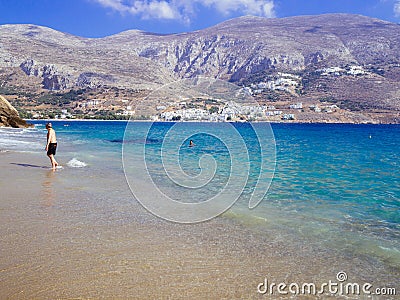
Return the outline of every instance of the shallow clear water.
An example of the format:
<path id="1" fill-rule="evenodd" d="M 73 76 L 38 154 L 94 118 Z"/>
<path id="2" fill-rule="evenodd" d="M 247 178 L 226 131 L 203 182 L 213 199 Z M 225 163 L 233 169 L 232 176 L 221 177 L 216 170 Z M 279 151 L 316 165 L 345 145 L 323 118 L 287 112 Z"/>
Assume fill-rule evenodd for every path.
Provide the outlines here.
<path id="1" fill-rule="evenodd" d="M 284 212 L 308 218 L 312 221 L 318 221 L 363 229 L 363 233 L 380 237 L 398 238 L 392 242 L 398 242 L 400 227 L 400 146 L 400 125 L 348 125 L 272 124 L 276 145 L 276 168 L 272 184 L 262 204 L 254 210 L 242 210 L 244 215 L 264 216 L 271 206 Z M 163 144 L 165 135 L 172 127 L 173 123 L 153 123 L 150 133 L 146 136 L 147 123 L 131 123 L 129 133 L 124 138 L 125 122 L 58 121 L 54 123 L 59 142 L 58 157 L 65 163 L 73 158 L 86 163 L 92 168 L 121 169 L 121 155 L 123 143 L 125 143 L 125 151 L 135 150 L 143 146 L 146 137 L 146 152 L 149 171 L 158 185 L 167 188 L 171 182 L 164 170 L 161 159 L 161 147 L 165 158 L 169 144 Z M 200 174 L 199 158 L 205 154 L 212 156 L 218 162 L 218 167 L 213 175 L 214 184 L 205 186 L 212 193 L 227 181 L 232 163 L 228 147 L 219 137 L 223 136 L 226 124 L 204 123 L 186 123 L 180 133 L 188 143 L 189 138 L 196 141 L 196 147 L 190 148 L 187 144 L 179 145 L 177 154 L 179 167 L 191 177 Z M 37 126 L 33 129 L 0 129 L 0 150 L 25 151 L 38 152 L 42 150 L 45 140 L 44 122 L 35 122 Z M 253 177 L 259 176 L 259 146 L 252 130 L 245 124 L 233 125 L 247 141 L 249 154 L 243 148 L 243 156 L 238 159 L 252 161 L 249 178 L 244 194 L 255 184 Z M 189 135 L 190 127 L 199 127 L 200 131 L 207 127 L 212 127 L 216 133 L 215 137 L 205 134 Z M 183 196 L 197 202 L 204 198 L 204 189 L 199 193 L 179 189 Z M 261 130 L 269 125 L 260 123 L 253 126 Z M 247 205 L 246 201 L 239 201 L 238 205 Z M 271 155 L 267 150 L 265 155 Z"/>
<path id="2" fill-rule="evenodd" d="M 53 125 L 56 131 L 59 144 L 57 158 L 64 166 L 63 173 L 69 175 L 58 180 L 73 193 L 100 193 L 102 201 L 90 204 L 99 207 L 91 212 L 94 218 L 105 207 L 112 207 L 118 211 L 115 217 L 125 224 L 135 217 L 135 212 L 117 210 L 118 204 L 128 200 L 136 202 L 125 183 L 122 159 L 122 148 L 125 156 L 133 161 L 140 158 L 141 150 L 145 144 L 146 161 L 152 180 L 163 193 L 184 202 L 193 203 L 207 200 L 227 184 L 232 168 L 232 153 L 238 153 L 236 159 L 248 164 L 248 170 L 244 167 L 238 171 L 237 178 L 245 176 L 247 180 L 241 196 L 234 206 L 218 218 L 221 223 L 239 222 L 255 233 L 266 236 L 272 232 L 295 247 L 308 247 L 333 251 L 332 257 L 339 253 L 368 261 L 371 267 L 381 267 L 397 275 L 400 268 L 400 158 L 400 125 L 390 125 L 271 124 L 275 140 L 270 139 L 262 155 L 254 132 L 248 124 L 186 123 L 165 141 L 165 136 L 174 124 L 168 123 L 153 123 L 149 135 L 147 135 L 148 123 L 130 123 L 129 132 L 124 136 L 127 122 L 55 121 Z M 42 122 L 35 121 L 36 129 L 0 129 L 0 151 L 21 151 L 43 156 L 46 132 Z M 186 189 L 169 178 L 180 173 L 195 177 L 201 173 L 199 162 L 204 155 L 212 157 L 203 167 L 215 167 L 215 171 L 197 188 Z M 273 174 L 272 182 L 265 199 L 254 209 L 248 209 L 248 201 L 260 172 L 260 158 L 268 162 L 261 182 L 268 186 Z M 237 143 L 234 136 L 224 135 L 225 126 L 234 126 L 244 139 L 247 149 L 243 149 L 243 144 Z M 195 130 L 206 131 L 211 127 L 216 136 L 208 134 L 190 134 Z M 259 131 L 268 131 L 269 124 L 252 124 Z M 125 164 L 126 169 L 132 168 L 128 176 L 134 176 L 134 164 Z M 141 222 L 153 222 L 155 216 L 148 215 Z M 195 147 L 188 147 L 189 138 L 195 141 Z M 170 177 L 165 172 L 165 166 L 169 167 Z M 164 162 L 160 157 L 164 154 Z"/>

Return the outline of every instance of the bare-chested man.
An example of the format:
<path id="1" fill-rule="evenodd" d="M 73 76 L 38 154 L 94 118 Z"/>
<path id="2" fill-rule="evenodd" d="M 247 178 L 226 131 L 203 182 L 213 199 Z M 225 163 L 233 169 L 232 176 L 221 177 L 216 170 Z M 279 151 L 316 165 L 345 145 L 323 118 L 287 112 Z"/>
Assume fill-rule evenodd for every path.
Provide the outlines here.
<path id="1" fill-rule="evenodd" d="M 53 128 L 51 123 L 47 123 L 46 126 L 47 131 L 48 129 L 47 138 L 47 142 L 46 147 L 47 155 L 50 159 L 53 171 L 54 170 L 55 170 L 58 165 L 57 161 L 55 160 L 54 155 L 56 154 L 57 142 L 56 138 L 56 134 Z"/>

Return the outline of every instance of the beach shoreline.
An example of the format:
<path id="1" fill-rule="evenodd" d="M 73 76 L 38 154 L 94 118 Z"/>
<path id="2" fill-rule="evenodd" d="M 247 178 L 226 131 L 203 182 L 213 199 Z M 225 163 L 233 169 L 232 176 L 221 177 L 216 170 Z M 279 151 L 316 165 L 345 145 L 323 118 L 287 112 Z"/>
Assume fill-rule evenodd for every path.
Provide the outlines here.
<path id="1" fill-rule="evenodd" d="M 258 298 L 257 287 L 266 277 L 273 281 L 284 282 L 313 282 L 317 284 L 329 280 L 335 280 L 336 273 L 345 270 L 353 281 L 392 285 L 396 284 L 395 274 L 399 274 L 399 270 L 391 272 L 383 266 L 372 271 L 367 268 L 371 262 L 348 252 L 340 255 L 335 251 L 302 241 L 300 236 L 287 234 L 294 229 L 274 228 L 273 220 L 266 219 L 243 220 L 233 211 L 210 221 L 192 225 L 176 224 L 158 219 L 143 209 L 133 197 L 124 183 L 118 183 L 123 175 L 119 170 L 114 174 L 113 191 L 108 191 L 100 176 L 85 179 L 81 171 L 68 168 L 54 172 L 48 169 L 48 161 L 44 154 L 7 152 L 0 154 L 2 200 L 0 204 L 0 233 L 3 238 L 3 250 L 0 255 L 0 263 L 3 280 L 0 284 L 0 298 L 39 298 L 43 299 L 66 298 L 143 298 L 156 296 L 160 298 L 201 298 L 205 295 L 210 298 Z M 97 180 L 102 188 L 88 189 L 91 180 Z M 253 229 L 259 226 L 265 226 L 269 221 L 271 226 L 261 232 Z M 70 176 L 76 176 L 71 182 Z"/>
<path id="2" fill-rule="evenodd" d="M 385 123 L 375 122 L 321 122 L 315 122 L 308 120 L 283 120 L 279 121 L 275 120 L 267 121 L 269 120 L 260 120 L 249 122 L 228 121 L 224 122 L 220 121 L 204 121 L 198 120 L 176 121 L 148 120 L 113 120 L 91 119 L 24 119 L 25 121 L 30 122 L 120 122 L 125 123 L 132 122 L 161 123 L 217 123 L 215 124 L 224 123 L 246 123 L 253 124 L 261 123 L 272 124 L 295 124 L 308 125 L 306 124 L 315 125 L 353 125 L 400 125 L 400 123 L 392 122 Z M 0 127 L 1 128 L 8 128 L 6 127 Z"/>

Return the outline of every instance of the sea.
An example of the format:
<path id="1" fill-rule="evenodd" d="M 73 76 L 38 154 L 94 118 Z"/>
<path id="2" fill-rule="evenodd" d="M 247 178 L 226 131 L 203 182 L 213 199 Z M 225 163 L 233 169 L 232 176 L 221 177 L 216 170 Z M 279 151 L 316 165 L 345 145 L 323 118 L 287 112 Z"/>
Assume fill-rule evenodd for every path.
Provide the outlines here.
<path id="1" fill-rule="evenodd" d="M 303 257 L 309 257 L 308 264 L 323 265 L 325 270 L 313 276 L 322 278 L 334 277 L 338 271 L 345 271 L 351 276 L 399 288 L 400 253 L 400 125 L 260 123 L 145 122 L 56 120 L 51 122 L 57 134 L 58 146 L 56 158 L 62 167 L 54 172 L 59 186 L 68 191 L 78 216 L 107 226 L 113 220 L 119 224 L 133 223 L 145 226 L 174 223 L 174 230 L 189 232 L 197 226 L 217 221 L 221 228 L 237 225 L 235 234 L 240 235 L 239 228 L 253 237 L 248 241 L 258 252 L 257 242 L 285 245 L 294 251 L 287 254 L 289 264 L 302 264 Z M 45 121 L 33 120 L 34 128 L 20 129 L 0 128 L 0 155 L 11 153 L 28 154 L 36 158 L 32 161 L 14 161 L 11 167 L 39 174 L 48 171 L 50 164 L 45 155 L 46 132 Z M 129 202 L 144 208 L 139 213 L 125 204 Z M 52 194 L 45 193 L 43 197 L 52 205 Z M 275 253 L 284 261 L 285 253 Z M 124 203 L 124 209 L 118 209 L 119 203 Z M 77 197 L 87 200 L 78 203 Z M 114 211 L 111 216 L 104 211 Z M 261 282 L 265 274 L 259 274 Z M 188 146 L 191 139 L 194 147 Z"/>

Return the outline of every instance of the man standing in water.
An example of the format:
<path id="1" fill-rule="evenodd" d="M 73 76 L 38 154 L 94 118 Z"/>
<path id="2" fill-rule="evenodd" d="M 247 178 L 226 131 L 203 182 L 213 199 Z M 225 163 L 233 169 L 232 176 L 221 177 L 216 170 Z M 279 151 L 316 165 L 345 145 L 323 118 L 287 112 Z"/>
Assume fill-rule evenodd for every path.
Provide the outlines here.
<path id="1" fill-rule="evenodd" d="M 47 132 L 48 130 L 47 137 L 47 142 L 46 147 L 47 155 L 50 159 L 52 165 L 52 169 L 55 170 L 58 165 L 57 161 L 55 160 L 54 155 L 56 154 L 57 142 L 56 138 L 56 134 L 53 128 L 51 123 L 47 123 L 46 126 Z"/>

